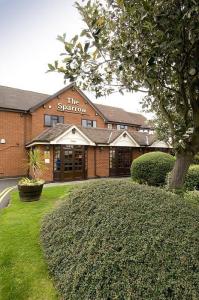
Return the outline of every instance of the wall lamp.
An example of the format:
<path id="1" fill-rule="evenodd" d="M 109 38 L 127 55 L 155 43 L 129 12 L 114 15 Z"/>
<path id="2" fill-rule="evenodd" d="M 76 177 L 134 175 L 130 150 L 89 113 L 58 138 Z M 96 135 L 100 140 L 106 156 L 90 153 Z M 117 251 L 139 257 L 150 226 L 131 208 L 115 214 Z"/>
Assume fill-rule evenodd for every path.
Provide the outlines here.
<path id="1" fill-rule="evenodd" d="M 6 140 L 2 138 L 1 140 L 0 138 L 0 144 L 5 144 L 6 142 Z"/>
<path id="2" fill-rule="evenodd" d="M 100 146 L 99 149 L 100 152 L 102 152 L 104 148 L 103 146 Z"/>

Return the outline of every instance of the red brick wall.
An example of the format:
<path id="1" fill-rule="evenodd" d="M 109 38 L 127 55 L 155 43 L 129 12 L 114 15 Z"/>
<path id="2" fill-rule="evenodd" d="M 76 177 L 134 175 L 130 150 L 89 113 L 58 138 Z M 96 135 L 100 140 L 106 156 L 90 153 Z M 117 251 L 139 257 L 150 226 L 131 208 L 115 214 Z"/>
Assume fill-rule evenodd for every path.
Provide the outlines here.
<path id="1" fill-rule="evenodd" d="M 85 99 L 75 90 L 69 89 L 62 94 L 57 98 L 55 98 L 48 102 L 45 106 L 45 108 L 43 107 L 38 108 L 35 112 L 32 113 L 32 138 L 36 137 L 39 134 L 44 130 L 48 128 L 49 127 L 44 127 L 44 116 L 45 114 L 50 115 L 55 115 L 64 116 L 64 123 L 67 124 L 74 124 L 81 125 L 82 121 L 82 119 L 85 119 L 96 120 L 97 124 L 97 127 L 103 128 L 107 127 L 106 126 L 102 117 L 98 115 L 96 115 L 96 112 L 89 103 L 87 103 Z M 80 102 L 79 103 L 78 107 L 85 108 L 87 113 L 83 114 L 72 112 L 62 112 L 57 110 L 57 106 L 59 102 L 63 104 L 68 105 L 67 100 L 67 98 L 72 98 L 76 99 Z"/>
<path id="2" fill-rule="evenodd" d="M 101 177 L 108 177 L 109 175 L 109 147 L 88 147 L 88 178 Z"/>
<path id="3" fill-rule="evenodd" d="M 94 147 L 88 147 L 87 156 L 88 161 L 87 164 L 87 176 L 88 178 L 101 177 L 108 177 L 109 175 L 109 147 L 105 147 L 99 148 L 101 147 L 96 147 L 96 155 Z M 49 164 L 45 164 L 45 168 L 42 173 L 40 177 L 46 181 L 53 181 L 53 146 L 51 146 L 50 149 L 50 162 Z M 46 149 L 45 146 L 38 146 L 42 153 L 43 154 Z M 95 154 L 96 156 L 96 170 L 95 169 Z M 96 176 L 95 177 L 95 172 L 96 172 Z"/>
<path id="4" fill-rule="evenodd" d="M 4 138 L 6 140 L 6 144 L 0 144 L 0 177 L 15 176 L 20 176 L 27 175 L 28 168 L 26 163 L 27 155 L 25 145 L 48 127 L 44 127 L 44 114 L 64 116 L 64 122 L 67 124 L 74 124 L 81 125 L 83 119 L 96 120 L 98 128 L 106 128 L 107 126 L 102 117 L 98 115 L 92 106 L 75 90 L 69 89 L 43 106 L 39 108 L 31 114 L 23 114 L 15 112 L 6 112 L 0 111 L 0 139 Z M 95 151 L 93 147 L 88 147 L 88 179 L 96 176 L 103 177 L 109 176 L 109 147 L 97 147 Z M 71 112 L 62 112 L 57 110 L 58 103 L 68 105 L 67 98 L 73 98 L 79 101 L 78 107 L 87 109 L 85 114 Z M 53 181 L 53 147 L 50 148 L 50 164 L 46 164 L 46 169 L 43 173 L 43 178 L 47 181 Z M 133 155 L 132 160 L 144 153 L 135 148 L 133 151 Z M 46 149 L 44 146 L 40 146 L 42 152 Z M 135 127 L 129 127 L 128 130 L 135 130 Z M 116 128 L 115 124 L 112 128 Z M 96 168 L 95 165 L 95 158 L 96 160 Z M 150 150 L 144 150 L 147 152 Z"/>
<path id="5" fill-rule="evenodd" d="M 22 114 L 13 112 L 8 112 L 0 111 L 0 139 L 6 139 L 6 144 L 0 144 L 0 177 L 15 176 L 21 176 L 27 174 L 26 151 L 24 146 L 25 142 L 25 124 L 26 116 Z"/>
<path id="6" fill-rule="evenodd" d="M 96 175 L 100 177 L 108 177 L 109 175 L 109 152 L 110 148 L 108 147 L 96 147 Z"/>
<path id="7" fill-rule="evenodd" d="M 87 177 L 90 178 L 94 178 L 95 176 L 95 147 L 88 147 L 87 154 Z"/>
<path id="8" fill-rule="evenodd" d="M 53 146 L 50 146 L 50 148 L 46 148 L 46 146 L 41 145 L 37 148 L 41 151 L 43 157 L 44 163 L 44 167 L 41 173 L 40 177 L 46 181 L 47 182 L 52 182 L 53 180 Z M 45 157 L 44 155 L 45 151 L 49 151 L 50 153 L 50 161 L 49 163 L 45 163 Z"/>
<path id="9" fill-rule="evenodd" d="M 143 154 L 143 152 L 142 148 L 133 148 L 132 155 L 132 161 L 138 157 Z"/>

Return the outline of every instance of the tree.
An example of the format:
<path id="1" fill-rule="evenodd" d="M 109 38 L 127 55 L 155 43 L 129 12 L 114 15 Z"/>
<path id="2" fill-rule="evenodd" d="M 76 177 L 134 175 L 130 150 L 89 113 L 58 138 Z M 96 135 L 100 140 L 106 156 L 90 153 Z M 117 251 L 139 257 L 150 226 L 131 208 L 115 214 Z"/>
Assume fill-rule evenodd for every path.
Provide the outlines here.
<path id="1" fill-rule="evenodd" d="M 179 188 L 183 185 L 184 177 L 194 156 L 199 150 L 199 5 L 198 0 L 109 0 L 103 1 L 91 0 L 84 4 L 75 3 L 87 27 L 79 36 L 75 36 L 70 42 L 66 42 L 66 35 L 57 37 L 64 44 L 65 52 L 61 54 L 63 58 L 53 64 L 49 64 L 49 71 L 57 71 L 64 74 L 64 78 L 76 81 L 79 86 L 84 89 L 88 88 L 96 93 L 96 97 L 114 92 L 115 90 L 131 92 L 140 90 L 147 93 L 143 104 L 145 108 L 153 111 L 159 116 L 159 120 L 168 127 L 177 159 L 173 170 L 170 184 L 171 188 Z"/>

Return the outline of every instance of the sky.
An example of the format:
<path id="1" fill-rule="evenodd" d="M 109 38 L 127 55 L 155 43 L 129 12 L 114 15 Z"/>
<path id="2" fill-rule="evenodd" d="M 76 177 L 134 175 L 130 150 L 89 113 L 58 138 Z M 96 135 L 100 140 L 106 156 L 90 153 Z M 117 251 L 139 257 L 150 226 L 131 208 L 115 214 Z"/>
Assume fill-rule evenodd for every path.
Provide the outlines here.
<path id="1" fill-rule="evenodd" d="M 66 32 L 66 37 L 70 40 L 74 35 L 79 33 L 85 26 L 76 8 L 73 0 L 8 0 L 0 0 L 0 85 L 49 94 L 53 94 L 64 87 L 64 82 L 63 75 L 55 73 L 46 73 L 48 68 L 48 64 L 59 58 L 59 54 L 63 51 L 63 46 L 60 42 L 56 40 L 57 35 L 61 35 Z M 140 101 L 145 94 L 141 93 L 135 93 L 131 94 L 127 93 L 123 96 L 118 93 L 105 98 L 96 99 L 94 94 L 86 93 L 89 98 L 94 102 L 114 106 L 120 107 L 128 111 L 135 112 L 142 112 Z"/>

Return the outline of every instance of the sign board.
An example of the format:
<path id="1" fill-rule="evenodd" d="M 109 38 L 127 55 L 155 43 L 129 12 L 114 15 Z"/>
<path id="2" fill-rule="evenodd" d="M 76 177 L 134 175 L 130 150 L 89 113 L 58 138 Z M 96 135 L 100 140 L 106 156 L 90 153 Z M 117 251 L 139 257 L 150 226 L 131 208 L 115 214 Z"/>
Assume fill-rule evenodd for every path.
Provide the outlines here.
<path id="1" fill-rule="evenodd" d="M 50 163 L 50 151 L 44 151 L 44 160 L 46 164 Z"/>
<path id="2" fill-rule="evenodd" d="M 58 103 L 57 108 L 58 111 L 63 111 L 63 112 L 65 111 L 79 113 L 86 113 L 86 109 L 81 107 L 79 107 L 79 100 L 72 98 L 67 98 L 67 104 Z"/>

